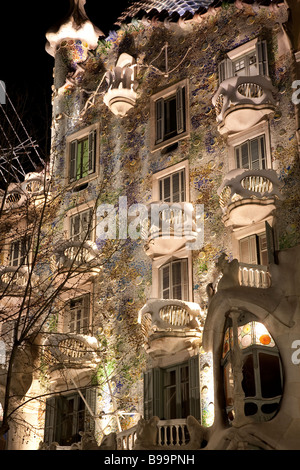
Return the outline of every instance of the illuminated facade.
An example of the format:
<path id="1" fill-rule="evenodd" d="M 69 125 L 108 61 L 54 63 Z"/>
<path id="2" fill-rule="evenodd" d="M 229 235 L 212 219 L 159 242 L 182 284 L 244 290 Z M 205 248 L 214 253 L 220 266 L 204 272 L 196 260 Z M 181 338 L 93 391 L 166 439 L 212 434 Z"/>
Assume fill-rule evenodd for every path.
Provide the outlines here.
<path id="1" fill-rule="evenodd" d="M 293 20 L 298 12 L 293 2 L 252 2 L 150 1 L 134 2 L 119 18 L 119 29 L 105 38 L 86 16 L 82 1 L 73 2 L 71 19 L 47 34 L 47 50 L 54 58 L 52 146 L 50 167 L 51 197 L 62 194 L 53 216 L 51 272 L 63 279 L 73 269 L 56 301 L 55 322 L 48 319 L 41 343 L 46 373 L 43 387 L 37 377 L 26 392 L 44 394 L 47 398 L 35 409 L 36 432 L 31 431 L 27 444 L 21 444 L 20 431 L 11 448 L 37 448 L 40 441 L 46 446 L 94 448 L 101 443 L 109 449 L 298 449 L 300 432 L 298 348 L 300 344 L 298 271 L 299 243 L 299 108 L 296 90 L 299 73 L 299 33 Z M 25 262 L 20 239 L 11 241 L 9 263 L 2 275 Z M 154 218 L 158 203 L 160 217 Z"/>

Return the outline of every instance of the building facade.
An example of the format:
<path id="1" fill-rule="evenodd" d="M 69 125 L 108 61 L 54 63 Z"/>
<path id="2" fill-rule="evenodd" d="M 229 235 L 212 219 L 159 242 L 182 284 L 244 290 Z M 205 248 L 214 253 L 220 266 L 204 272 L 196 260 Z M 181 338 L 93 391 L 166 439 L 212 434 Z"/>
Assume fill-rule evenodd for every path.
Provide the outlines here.
<path id="1" fill-rule="evenodd" d="M 25 288 L 30 272 L 36 276 L 36 289 L 33 310 L 37 309 L 38 334 L 20 350 L 23 378 L 10 404 L 13 420 L 5 438 L 8 449 L 69 448 L 150 449 L 298 449 L 300 432 L 299 385 L 300 314 L 298 281 L 299 232 L 299 49 L 298 2 L 227 2 L 154 0 L 135 2 L 119 17 L 117 30 L 105 38 L 86 16 L 83 1 L 73 1 L 70 18 L 47 33 L 47 51 L 54 59 L 52 143 L 49 167 L 46 173 L 30 174 L 22 185 L 12 184 L 4 198 L 3 224 L 16 218 L 6 230 L 1 259 L 2 347 L 1 403 L 4 408 L 9 353 L 7 326 L 14 320 L 7 312 L 23 312 L 28 294 Z M 44 212 L 39 226 L 45 254 L 34 263 L 33 237 L 36 213 Z M 39 193 L 38 184 L 50 191 Z M 49 308 L 40 310 L 45 301 Z"/>

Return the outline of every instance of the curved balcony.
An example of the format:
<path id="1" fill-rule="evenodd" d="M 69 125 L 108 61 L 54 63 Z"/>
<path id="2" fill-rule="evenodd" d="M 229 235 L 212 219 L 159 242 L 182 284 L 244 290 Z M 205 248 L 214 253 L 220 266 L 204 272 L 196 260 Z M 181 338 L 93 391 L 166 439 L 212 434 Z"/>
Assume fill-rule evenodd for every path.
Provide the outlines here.
<path id="1" fill-rule="evenodd" d="M 200 344 L 201 337 L 200 324 L 201 310 L 199 305 L 195 303 L 172 299 L 150 299 L 139 312 L 138 321 L 141 325 L 142 330 L 144 337 L 144 343 L 148 354 L 154 356 L 159 356 L 172 354 L 195 346 Z"/>
<path id="2" fill-rule="evenodd" d="M 29 266 L 2 266 L 0 269 L 0 291 L 6 291 L 7 295 L 16 296 L 23 295 L 24 289 L 28 281 L 29 277 Z M 32 274 L 31 279 L 32 285 L 36 279 L 36 276 Z"/>
<path id="3" fill-rule="evenodd" d="M 5 198 L 3 209 L 6 211 L 16 209 L 27 203 L 33 199 L 36 204 L 44 200 L 45 190 L 48 190 L 49 178 L 46 178 L 46 189 L 45 186 L 45 178 L 43 173 L 28 173 L 22 183 L 13 183 L 9 186 L 7 194 Z"/>
<path id="4" fill-rule="evenodd" d="M 183 248 L 189 242 L 195 242 L 197 238 L 197 231 L 193 205 L 185 202 L 179 203 L 170 203 L 154 202 L 148 205 L 148 217 L 150 228 L 148 234 L 143 234 L 143 238 L 147 240 L 145 247 L 146 254 L 151 257 L 159 256 L 169 254 Z"/>
<path id="5" fill-rule="evenodd" d="M 144 314 L 151 314 L 151 322 L 155 327 L 156 330 L 194 329 L 199 327 L 199 323 L 198 319 L 201 315 L 201 311 L 200 307 L 197 303 L 174 299 L 149 299 L 140 311 L 138 319 L 139 323 L 142 323 Z"/>
<path id="6" fill-rule="evenodd" d="M 229 172 L 225 177 L 225 179 L 218 191 L 220 205 L 224 215 L 223 219 L 226 226 L 243 226 L 260 221 L 269 216 L 275 208 L 275 201 L 282 198 L 279 181 L 275 170 L 249 170 L 239 169 Z"/>
<path id="7" fill-rule="evenodd" d="M 43 346 L 44 350 L 44 355 L 46 362 L 50 366 L 50 370 L 52 371 L 66 367 L 75 369 L 80 368 L 89 367 L 99 362 L 97 352 L 99 345 L 95 337 L 85 335 L 70 333 L 66 334 L 50 333 Z"/>
<path id="8" fill-rule="evenodd" d="M 215 95 L 213 96 L 212 101 L 216 111 L 216 118 L 219 125 L 218 129 L 221 134 L 225 134 L 239 132 L 250 128 L 256 124 L 266 116 L 275 111 L 276 103 L 273 94 L 275 90 L 269 78 L 261 75 L 255 76 L 237 76 L 228 78 L 221 83 Z"/>
<path id="9" fill-rule="evenodd" d="M 93 242 L 88 240 L 84 242 L 80 241 L 71 240 L 60 243 L 56 247 L 54 253 L 56 257 L 56 262 L 59 269 L 68 269 L 72 267 L 77 270 L 86 270 L 90 269 L 93 270 L 97 270 L 97 266 L 96 259 L 98 252 L 96 244 Z"/>

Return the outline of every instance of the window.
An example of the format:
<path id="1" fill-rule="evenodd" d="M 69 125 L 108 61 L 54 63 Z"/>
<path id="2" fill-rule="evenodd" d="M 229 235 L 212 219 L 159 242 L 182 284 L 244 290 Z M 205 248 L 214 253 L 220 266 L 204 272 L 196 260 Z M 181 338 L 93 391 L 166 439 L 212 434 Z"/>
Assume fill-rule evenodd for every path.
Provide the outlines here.
<path id="1" fill-rule="evenodd" d="M 160 277 L 160 298 L 169 299 L 188 300 L 188 259 L 183 259 L 181 260 L 176 260 L 162 266 L 159 271 Z"/>
<path id="2" fill-rule="evenodd" d="M 192 414 L 195 418 L 200 419 L 200 375 L 199 356 L 193 356 L 186 362 L 163 368 L 156 368 L 148 370 L 144 375 L 144 415 L 146 419 L 157 416 L 161 419 L 176 419 L 185 418 Z"/>
<path id="3" fill-rule="evenodd" d="M 154 121 L 153 129 L 154 135 L 152 146 L 153 151 L 157 148 L 172 144 L 178 140 L 178 139 L 186 136 L 188 132 L 187 99 L 187 81 L 185 80 L 167 89 L 154 95 L 151 99 L 152 116 Z"/>
<path id="4" fill-rule="evenodd" d="M 90 299 L 88 294 L 77 298 L 70 300 L 69 305 L 69 317 L 68 332 L 72 333 L 83 334 L 89 334 L 89 307 Z"/>
<path id="5" fill-rule="evenodd" d="M 244 55 L 236 60 L 232 61 L 233 73 L 234 76 L 251 76 L 258 75 L 257 67 L 257 63 L 256 52 L 254 51 L 252 52 Z"/>
<path id="6" fill-rule="evenodd" d="M 263 134 L 261 136 L 245 141 L 239 145 L 234 147 L 235 153 L 236 168 L 253 169 L 266 169 L 266 159 L 265 142 L 265 138 Z"/>
<path id="7" fill-rule="evenodd" d="M 96 130 L 93 130 L 83 137 L 69 141 L 69 181 L 72 182 L 82 179 L 95 172 L 96 164 Z"/>
<path id="8" fill-rule="evenodd" d="M 173 173 L 163 178 L 159 179 L 159 197 L 160 201 L 173 203 L 180 202 L 184 202 L 186 198 L 185 183 L 185 170 L 184 169 Z"/>
<path id="9" fill-rule="evenodd" d="M 169 368 L 164 371 L 164 413 L 165 419 L 175 419 L 180 417 L 186 417 L 190 414 L 189 407 L 189 369 L 187 363 L 182 365 Z"/>
<path id="10" fill-rule="evenodd" d="M 96 408 L 97 388 L 81 390 L 82 396 L 78 393 L 64 396 L 63 395 L 46 399 L 45 433 L 44 440 L 48 445 L 53 442 L 57 442 L 62 446 L 69 446 L 73 443 L 81 441 L 80 431 L 94 431 L 94 420 L 90 415 L 86 404 L 96 415 Z"/>
<path id="11" fill-rule="evenodd" d="M 93 221 L 92 214 L 92 209 L 83 211 L 74 215 L 70 216 L 70 236 L 71 240 L 76 241 L 92 240 Z"/>
<path id="12" fill-rule="evenodd" d="M 227 53 L 225 59 L 219 63 L 219 84 L 230 77 L 237 76 L 250 76 L 261 75 L 268 76 L 269 74 L 268 68 L 267 47 L 266 41 L 261 41 L 253 40 Z"/>
<path id="13" fill-rule="evenodd" d="M 12 266 L 21 266 L 25 264 L 28 264 L 28 260 L 30 245 L 30 239 L 29 237 L 25 237 L 18 240 L 12 242 L 10 246 L 9 261 L 9 265 Z"/>
<path id="14" fill-rule="evenodd" d="M 254 264 L 266 266 L 268 265 L 268 253 L 267 238 L 266 233 L 252 235 L 244 238 L 239 241 L 240 253 L 240 262 L 248 264 Z"/>
<path id="15" fill-rule="evenodd" d="M 234 403 L 235 399 L 234 376 L 233 370 L 236 366 L 231 359 L 234 352 L 234 335 L 237 336 L 238 347 L 242 357 L 242 387 L 244 394 L 244 412 L 245 416 L 250 416 L 256 421 L 266 421 L 271 419 L 278 411 L 283 389 L 283 376 L 281 363 L 277 347 L 272 337 L 264 325 L 256 320 L 253 315 L 245 314 L 240 314 L 236 326 L 236 331 L 233 331 L 233 322 L 229 317 L 226 322 L 222 356 L 222 360 L 226 409 L 227 415 L 230 423 L 234 420 Z M 235 374 L 239 373 L 236 369 Z"/>

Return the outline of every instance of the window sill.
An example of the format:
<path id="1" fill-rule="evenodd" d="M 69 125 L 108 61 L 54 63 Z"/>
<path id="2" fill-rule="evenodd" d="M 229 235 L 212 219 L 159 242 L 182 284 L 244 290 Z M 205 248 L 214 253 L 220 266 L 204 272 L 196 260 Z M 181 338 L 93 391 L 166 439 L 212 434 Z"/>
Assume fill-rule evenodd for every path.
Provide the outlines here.
<path id="1" fill-rule="evenodd" d="M 187 130 L 186 132 L 177 135 L 169 139 L 159 143 L 151 145 L 151 153 L 155 152 L 156 151 L 161 150 L 174 144 L 190 136 L 190 134 Z"/>

